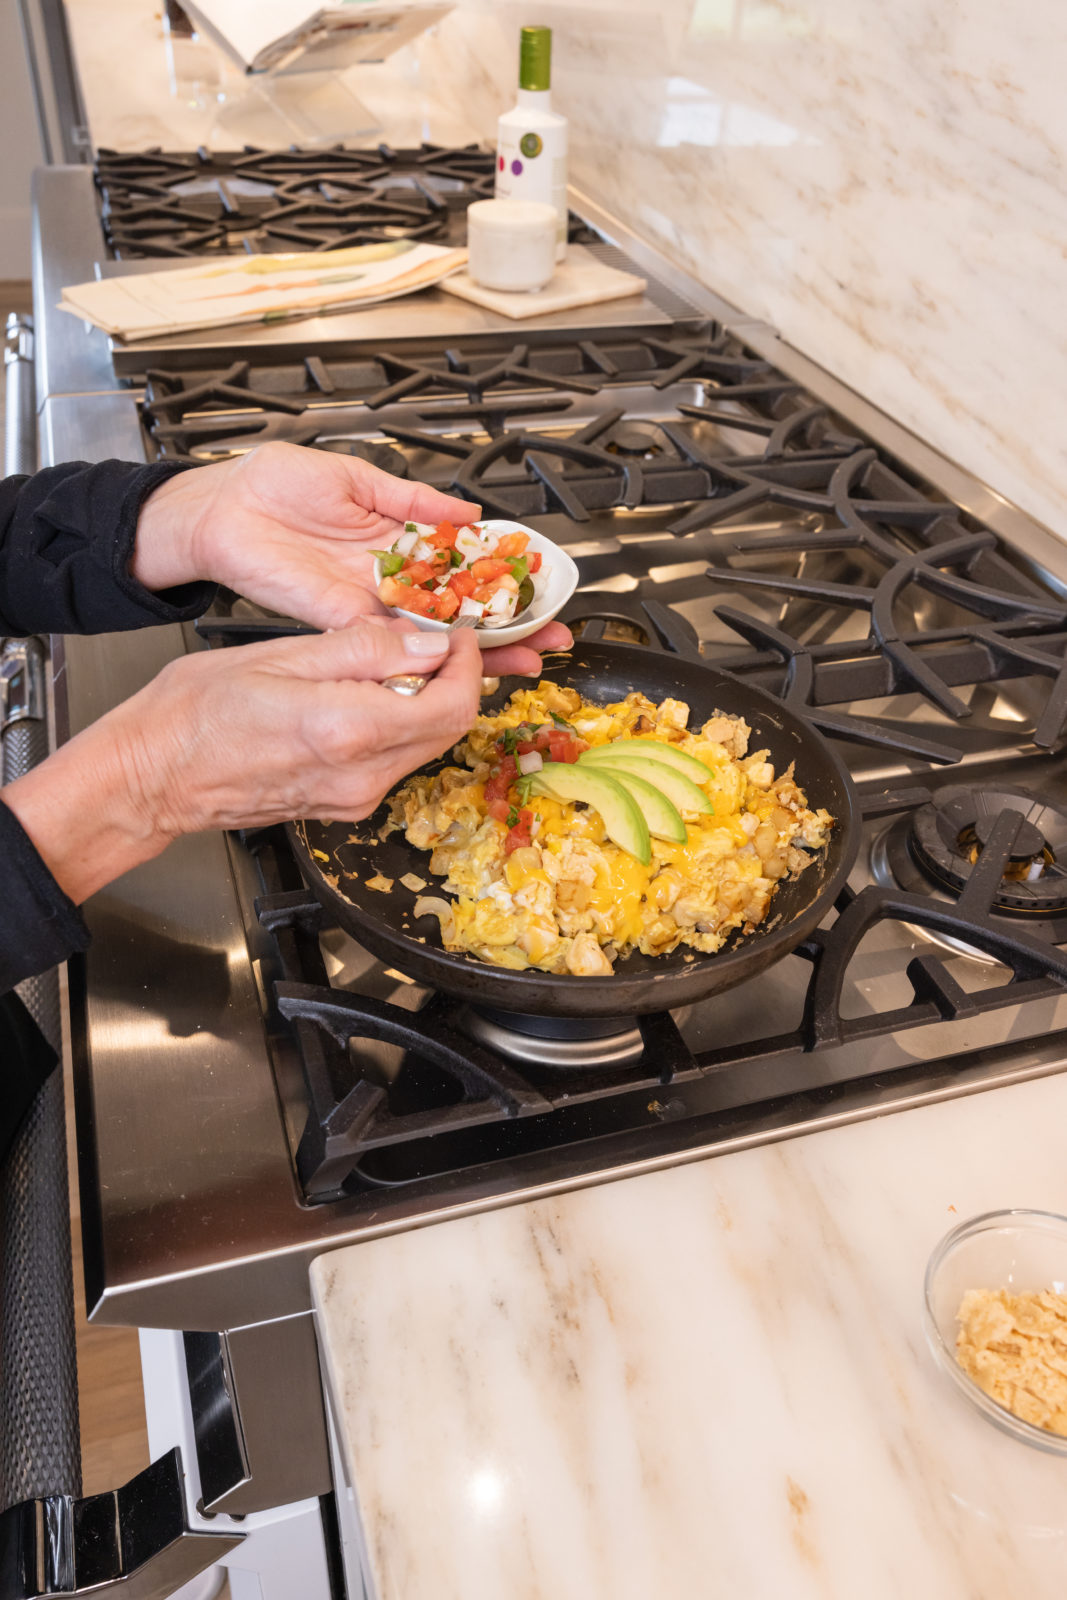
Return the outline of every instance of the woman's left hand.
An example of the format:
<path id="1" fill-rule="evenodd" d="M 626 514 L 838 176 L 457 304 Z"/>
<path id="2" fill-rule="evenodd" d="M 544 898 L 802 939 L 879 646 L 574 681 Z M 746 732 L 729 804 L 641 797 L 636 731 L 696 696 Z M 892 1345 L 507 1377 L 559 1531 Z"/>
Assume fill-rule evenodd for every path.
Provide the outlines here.
<path id="1" fill-rule="evenodd" d="M 389 545 L 408 519 L 431 524 L 447 519 L 460 524 L 476 519 L 481 508 L 423 485 L 396 477 L 352 456 L 274 442 L 232 460 L 173 476 L 147 497 L 139 521 L 131 575 L 150 590 L 162 590 L 199 579 L 222 583 L 258 604 L 325 629 L 343 629 L 362 618 L 389 615 L 376 596 L 371 550 Z M 485 652 L 484 663 L 488 675 L 535 674 L 540 670 L 540 651 L 568 649 L 572 636 L 562 624 L 551 623 L 521 644 Z"/>

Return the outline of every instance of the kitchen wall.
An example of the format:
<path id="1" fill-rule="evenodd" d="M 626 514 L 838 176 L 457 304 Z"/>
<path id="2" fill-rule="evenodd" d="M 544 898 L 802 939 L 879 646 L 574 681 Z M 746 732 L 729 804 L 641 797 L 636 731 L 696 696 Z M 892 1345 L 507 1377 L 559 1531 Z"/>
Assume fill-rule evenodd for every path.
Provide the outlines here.
<path id="1" fill-rule="evenodd" d="M 461 1 L 420 50 L 422 82 L 492 135 L 497 113 L 513 100 L 519 24 L 545 21 L 555 29 L 555 90 L 559 105 L 572 121 L 572 179 L 740 308 L 771 321 L 789 341 L 1067 538 L 1067 35 L 1057 0 L 1005 7 L 1001 0 L 659 0 Z"/>
<path id="2" fill-rule="evenodd" d="M 41 149 L 17 7 L 9 2 L 0 6 L 0 150 L 4 151 L 0 164 L 0 281 L 25 280 L 30 277 L 31 233 L 30 181 L 33 167 L 42 163 Z"/>

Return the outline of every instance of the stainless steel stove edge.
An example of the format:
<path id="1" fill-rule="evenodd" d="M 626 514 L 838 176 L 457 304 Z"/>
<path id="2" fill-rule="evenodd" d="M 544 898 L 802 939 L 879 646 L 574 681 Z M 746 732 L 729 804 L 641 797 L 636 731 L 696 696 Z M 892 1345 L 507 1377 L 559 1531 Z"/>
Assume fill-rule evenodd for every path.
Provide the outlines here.
<path id="1" fill-rule="evenodd" d="M 97 1239 L 86 1233 L 87 1283 L 95 1283 L 99 1292 L 89 1296 L 92 1323 L 227 1330 L 302 1312 L 310 1307 L 308 1268 L 315 1257 L 327 1251 L 516 1204 L 548 1199 L 596 1185 L 652 1175 L 670 1168 L 984 1092 L 1008 1087 L 1061 1072 L 1067 1062 L 1067 1035 L 1060 1034 L 1021 1049 L 1017 1046 L 894 1076 L 891 1080 L 863 1080 L 834 1087 L 821 1110 L 813 1111 L 810 1096 L 797 1096 L 751 1108 L 740 1125 L 731 1122 L 685 1146 L 686 1129 L 675 1123 L 677 1143 L 671 1143 L 672 1124 L 640 1133 L 642 1145 L 658 1132 L 667 1148 L 606 1166 L 602 1146 L 579 1160 L 570 1149 L 563 1158 L 541 1156 L 535 1173 L 515 1186 L 515 1171 L 486 1168 L 466 1173 L 455 1186 L 437 1184 L 386 1196 L 380 1209 L 344 1199 L 319 1208 L 296 1207 L 282 1230 L 239 1255 L 170 1272 L 161 1264 L 138 1278 L 98 1272 Z M 214 1219 L 221 1229 L 227 1224 L 223 1209 Z"/>

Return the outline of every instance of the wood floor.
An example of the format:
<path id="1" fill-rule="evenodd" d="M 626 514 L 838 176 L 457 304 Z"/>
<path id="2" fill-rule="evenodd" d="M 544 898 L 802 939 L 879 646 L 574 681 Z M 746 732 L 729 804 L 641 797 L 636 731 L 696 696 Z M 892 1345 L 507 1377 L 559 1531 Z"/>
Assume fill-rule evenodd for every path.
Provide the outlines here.
<path id="1" fill-rule="evenodd" d="M 80 1219 L 75 1212 L 73 1218 L 76 1330 L 82 1453 L 83 1494 L 87 1496 L 122 1485 L 149 1463 L 149 1457 L 137 1336 L 134 1330 L 90 1327 L 86 1321 L 80 1245 Z"/>

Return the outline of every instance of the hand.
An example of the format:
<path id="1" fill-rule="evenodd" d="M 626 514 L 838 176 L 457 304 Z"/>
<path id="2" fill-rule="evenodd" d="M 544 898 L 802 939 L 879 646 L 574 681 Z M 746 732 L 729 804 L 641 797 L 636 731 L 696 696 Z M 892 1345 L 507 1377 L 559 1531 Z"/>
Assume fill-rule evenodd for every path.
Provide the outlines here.
<path id="1" fill-rule="evenodd" d="M 446 519 L 462 524 L 479 516 L 479 507 L 420 484 L 400 479 L 354 457 L 274 442 L 231 460 L 173 476 L 150 495 L 141 511 L 131 574 L 148 589 L 161 590 L 200 578 L 222 583 L 257 603 L 325 629 L 345 628 L 362 618 L 389 615 L 377 598 L 371 550 L 389 545 L 408 519 L 433 524 Z M 486 652 L 486 675 L 537 674 L 541 666 L 539 651 L 570 648 L 571 635 L 562 624 L 550 624 L 522 644 Z"/>
<path id="2" fill-rule="evenodd" d="M 367 621 L 351 630 L 179 657 L 138 693 L 87 728 L 28 774 L 5 787 L 3 794 L 62 888 L 77 904 L 127 870 L 156 856 L 177 836 L 201 830 L 264 825 L 296 817 L 360 819 L 370 814 L 401 777 L 451 748 L 467 731 L 477 715 L 482 656 L 469 632 L 438 636 Z M 437 671 L 419 695 L 406 699 L 381 686 L 381 678 L 428 669 Z"/>

